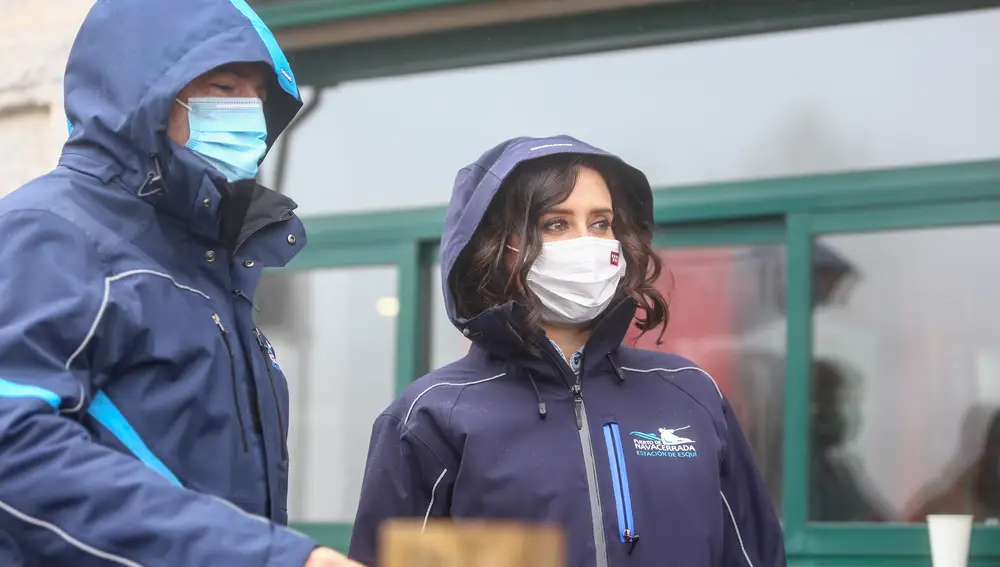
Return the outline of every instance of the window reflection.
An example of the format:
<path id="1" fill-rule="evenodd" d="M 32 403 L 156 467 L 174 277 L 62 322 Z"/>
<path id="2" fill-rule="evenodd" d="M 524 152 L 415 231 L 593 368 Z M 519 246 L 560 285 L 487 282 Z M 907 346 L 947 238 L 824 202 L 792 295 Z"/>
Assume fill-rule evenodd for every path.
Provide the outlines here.
<path id="1" fill-rule="evenodd" d="M 269 274 L 263 279 L 255 299 L 260 310 L 256 320 L 275 349 L 289 383 L 291 409 L 289 438 L 290 470 L 289 514 L 292 521 L 325 522 L 350 522 L 354 520 L 372 422 L 394 397 L 396 314 L 398 310 L 396 267 L 358 267 Z"/>
<path id="2" fill-rule="evenodd" d="M 661 345 L 656 345 L 657 333 L 647 333 L 635 343 L 642 348 L 676 353 L 694 361 L 711 374 L 731 403 L 752 447 L 756 461 L 775 505 L 780 508 L 782 489 L 784 420 L 783 403 L 785 374 L 784 291 L 783 279 L 785 252 L 784 245 L 666 248 L 657 250 L 665 264 L 665 274 L 657 285 L 670 301 L 670 320 Z M 639 332 L 633 328 L 625 344 L 631 344 Z"/>
<path id="3" fill-rule="evenodd" d="M 813 348 L 809 519 L 820 521 L 887 521 L 922 522 L 928 514 L 950 513 L 973 514 L 977 521 L 995 521 L 1000 514 L 1000 329 L 995 316 L 1000 305 L 997 264 L 989 260 L 1000 243 L 1000 227 L 986 226 L 829 236 L 818 240 L 821 246 L 850 267 L 850 277 L 835 278 L 814 270 Z"/>

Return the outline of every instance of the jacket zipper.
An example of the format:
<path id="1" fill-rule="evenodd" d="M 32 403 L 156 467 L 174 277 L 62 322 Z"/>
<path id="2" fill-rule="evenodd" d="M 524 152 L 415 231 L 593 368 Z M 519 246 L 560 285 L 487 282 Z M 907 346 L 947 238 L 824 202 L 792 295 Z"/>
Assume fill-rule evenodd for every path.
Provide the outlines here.
<path id="1" fill-rule="evenodd" d="M 280 439 L 281 457 L 284 462 L 288 462 L 288 452 L 285 429 L 283 423 L 283 416 L 280 405 L 280 401 L 275 382 L 271 369 L 272 364 L 271 353 L 262 333 L 255 327 L 253 331 L 262 355 L 264 358 L 265 366 L 274 399 L 275 407 L 278 419 L 277 423 L 279 432 Z"/>
<path id="2" fill-rule="evenodd" d="M 596 464 L 588 419 L 582 393 L 583 360 L 581 360 L 580 373 L 576 378 L 575 383 L 571 383 L 565 372 L 568 367 L 565 361 L 555 353 L 550 344 L 542 350 L 547 353 L 552 363 L 568 385 L 573 399 L 575 416 L 584 460 L 587 482 L 594 542 L 596 567 L 608 567 L 607 543 L 604 533 L 603 509 L 600 496 Z"/>
<path id="3" fill-rule="evenodd" d="M 639 539 L 634 523 L 631 497 L 626 466 L 618 423 L 609 423 L 604 425 L 604 434 L 613 483 L 619 529 L 620 542 L 630 544 L 629 551 L 630 555 Z"/>
<path id="4" fill-rule="evenodd" d="M 255 305 L 250 297 L 246 293 L 238 289 L 233 290 L 234 295 L 243 299 L 248 302 L 251 307 L 253 311 L 259 313 L 260 309 Z"/>
<path id="5" fill-rule="evenodd" d="M 216 313 L 213 313 L 212 318 L 221 335 L 230 359 L 230 370 L 233 398 L 241 437 L 243 452 L 248 454 L 249 450 L 247 436 L 239 401 L 238 388 L 238 383 L 235 368 L 235 359 L 229 337 L 229 333 L 222 324 L 220 316 Z"/>

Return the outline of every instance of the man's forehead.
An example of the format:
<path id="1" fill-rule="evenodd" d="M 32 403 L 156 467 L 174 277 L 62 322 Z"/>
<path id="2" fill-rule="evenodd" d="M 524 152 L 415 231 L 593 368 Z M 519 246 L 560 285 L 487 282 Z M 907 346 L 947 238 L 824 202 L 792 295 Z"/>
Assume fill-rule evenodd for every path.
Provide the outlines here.
<path id="1" fill-rule="evenodd" d="M 250 79 L 254 79 L 260 81 L 264 81 L 271 69 L 266 64 L 253 62 L 234 62 L 217 67 L 200 76 L 195 80 L 216 77 L 223 75 L 234 75 L 241 78 Z"/>

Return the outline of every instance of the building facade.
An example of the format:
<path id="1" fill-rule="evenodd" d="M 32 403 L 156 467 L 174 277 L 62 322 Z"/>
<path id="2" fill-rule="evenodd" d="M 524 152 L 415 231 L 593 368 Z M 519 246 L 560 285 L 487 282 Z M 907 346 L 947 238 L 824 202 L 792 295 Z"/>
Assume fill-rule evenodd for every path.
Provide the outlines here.
<path id="1" fill-rule="evenodd" d="M 62 107 L 62 78 L 68 53 L 76 32 L 92 2 L 85 0 L 33 0 L 29 2 L 13 0 L 0 2 L 0 55 L 5 71 L 0 78 L 0 197 L 32 178 L 54 167 L 66 136 L 66 122 Z"/>

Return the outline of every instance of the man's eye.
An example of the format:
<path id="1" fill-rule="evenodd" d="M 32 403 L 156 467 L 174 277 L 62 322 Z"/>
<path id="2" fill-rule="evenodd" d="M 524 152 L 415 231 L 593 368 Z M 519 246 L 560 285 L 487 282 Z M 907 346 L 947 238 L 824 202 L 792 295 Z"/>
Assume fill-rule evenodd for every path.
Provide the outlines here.
<path id="1" fill-rule="evenodd" d="M 234 87 L 230 85 L 220 84 L 217 83 L 212 85 L 213 87 L 214 88 L 220 90 L 224 92 L 232 92 L 234 89 Z"/>

